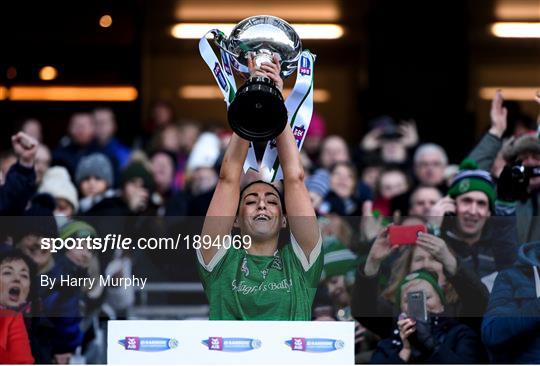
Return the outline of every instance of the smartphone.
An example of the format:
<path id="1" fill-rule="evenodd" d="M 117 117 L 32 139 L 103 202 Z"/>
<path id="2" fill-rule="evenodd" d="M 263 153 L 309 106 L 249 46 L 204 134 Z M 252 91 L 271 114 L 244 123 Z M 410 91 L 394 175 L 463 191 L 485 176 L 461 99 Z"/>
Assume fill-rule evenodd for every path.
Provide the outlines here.
<path id="1" fill-rule="evenodd" d="M 417 225 L 403 226 L 393 225 L 388 228 L 389 240 L 392 246 L 401 245 L 408 245 L 415 244 L 418 236 L 419 232 L 427 233 L 427 229 L 425 225 Z"/>
<path id="2" fill-rule="evenodd" d="M 427 313 L 425 293 L 422 291 L 415 291 L 407 293 L 407 315 L 411 318 L 418 320 L 427 321 L 428 318 Z"/>

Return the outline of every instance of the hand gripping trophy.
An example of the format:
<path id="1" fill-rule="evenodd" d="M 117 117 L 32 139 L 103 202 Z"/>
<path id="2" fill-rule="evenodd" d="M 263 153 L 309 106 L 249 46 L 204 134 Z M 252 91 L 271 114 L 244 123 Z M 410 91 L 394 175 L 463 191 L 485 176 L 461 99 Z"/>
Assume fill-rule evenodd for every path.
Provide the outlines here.
<path id="1" fill-rule="evenodd" d="M 249 152 L 244 169 L 262 170 L 264 176 L 273 181 L 280 178 L 280 172 L 275 145 L 271 141 L 282 132 L 288 122 L 290 123 L 299 149 L 300 149 L 309 126 L 313 109 L 313 69 L 315 56 L 307 50 L 302 50 L 301 40 L 291 25 L 276 16 L 261 15 L 247 18 L 238 23 L 227 38 L 221 31 L 215 29 L 210 31 L 214 36 L 214 42 L 220 48 L 221 60 L 217 58 L 206 37 L 200 39 L 199 48 L 201 55 L 212 72 L 217 83 L 225 98 L 228 108 L 228 122 L 233 131 L 241 137 L 250 141 L 269 141 L 259 168 L 252 145 Z M 297 71 L 297 77 L 295 85 L 286 102 L 279 90 L 269 78 L 261 76 L 251 76 L 248 67 L 248 60 L 251 56 L 256 68 L 265 62 L 272 63 L 275 54 L 280 61 L 280 76 L 284 79 Z M 237 90 L 233 73 L 233 69 L 246 78 L 246 82 Z"/>

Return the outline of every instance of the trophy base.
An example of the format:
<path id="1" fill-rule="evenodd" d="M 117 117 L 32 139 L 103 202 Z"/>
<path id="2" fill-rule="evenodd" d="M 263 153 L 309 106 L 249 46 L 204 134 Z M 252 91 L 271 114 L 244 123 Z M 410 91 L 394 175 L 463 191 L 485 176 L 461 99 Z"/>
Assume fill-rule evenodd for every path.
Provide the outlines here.
<path id="1" fill-rule="evenodd" d="M 277 89 L 272 81 L 265 77 L 251 77 L 237 92 L 235 98 L 229 107 L 228 112 L 228 117 L 229 125 L 235 133 L 246 140 L 255 141 L 267 141 L 272 139 L 279 135 L 284 129 L 287 123 L 287 112 L 281 92 Z"/>

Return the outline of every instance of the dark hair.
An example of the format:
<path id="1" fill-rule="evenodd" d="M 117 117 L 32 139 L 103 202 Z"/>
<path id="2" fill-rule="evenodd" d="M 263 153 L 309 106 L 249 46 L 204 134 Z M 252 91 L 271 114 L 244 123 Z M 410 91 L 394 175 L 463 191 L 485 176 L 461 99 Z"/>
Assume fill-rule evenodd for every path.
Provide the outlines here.
<path id="1" fill-rule="evenodd" d="M 276 192 L 277 193 L 280 200 L 283 215 L 287 214 L 286 213 L 286 208 L 285 206 L 283 194 L 279 191 L 277 187 L 270 183 L 262 180 L 256 180 L 254 181 L 249 183 L 243 187 L 240 191 L 239 203 L 238 205 L 237 214 L 238 214 L 243 193 L 244 193 L 247 188 L 253 185 L 258 183 L 262 183 L 267 185 L 273 188 Z"/>
<path id="2" fill-rule="evenodd" d="M 332 165 L 329 170 L 330 174 L 333 174 L 336 169 L 342 166 L 347 168 L 353 173 L 353 177 L 356 182 L 358 178 L 358 175 L 357 170 L 355 165 L 349 162 L 342 161 L 344 162 L 338 162 Z"/>
<path id="3" fill-rule="evenodd" d="M 36 303 L 37 297 L 37 286 L 35 281 L 37 273 L 37 267 L 33 260 L 23 252 L 19 249 L 11 249 L 11 250 L 0 252 L 0 264 L 12 262 L 18 260 L 22 260 L 27 266 L 29 270 L 30 287 L 27 301 L 34 303 Z"/>
<path id="4" fill-rule="evenodd" d="M 157 155 L 160 154 L 162 154 L 166 156 L 171 160 L 173 165 L 173 168 L 176 172 L 177 166 L 177 159 L 175 153 L 171 151 L 164 149 L 156 149 L 152 151 L 151 152 L 149 158 L 152 159 Z"/>

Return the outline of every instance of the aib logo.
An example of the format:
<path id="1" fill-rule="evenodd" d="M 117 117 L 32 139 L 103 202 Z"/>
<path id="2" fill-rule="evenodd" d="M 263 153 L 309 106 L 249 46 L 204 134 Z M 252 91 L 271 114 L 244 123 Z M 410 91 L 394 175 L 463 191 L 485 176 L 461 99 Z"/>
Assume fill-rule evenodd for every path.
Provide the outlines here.
<path id="1" fill-rule="evenodd" d="M 297 145 L 299 149 L 303 138 L 306 131 L 303 125 L 299 126 L 295 126 L 293 130 L 293 134 L 297 144 Z"/>
<path id="2" fill-rule="evenodd" d="M 301 75 L 311 75 L 311 62 L 309 58 L 305 56 L 302 56 L 300 62 L 300 69 L 299 71 Z"/>
<path id="3" fill-rule="evenodd" d="M 125 340 L 126 341 L 125 348 L 127 350 L 139 350 L 140 348 L 140 341 L 139 337 L 126 337 Z"/>
<path id="4" fill-rule="evenodd" d="M 218 62 L 216 62 L 214 67 L 213 72 L 218 82 L 222 89 L 226 92 L 228 91 L 228 86 L 222 71 L 221 67 Z"/>
<path id="5" fill-rule="evenodd" d="M 219 350 L 219 351 L 223 350 L 223 339 L 220 337 L 210 337 L 209 339 L 208 348 L 211 350 Z"/>
<path id="6" fill-rule="evenodd" d="M 291 347 L 292 350 L 295 351 L 305 351 L 306 349 L 306 339 L 304 338 L 292 338 Z"/>

